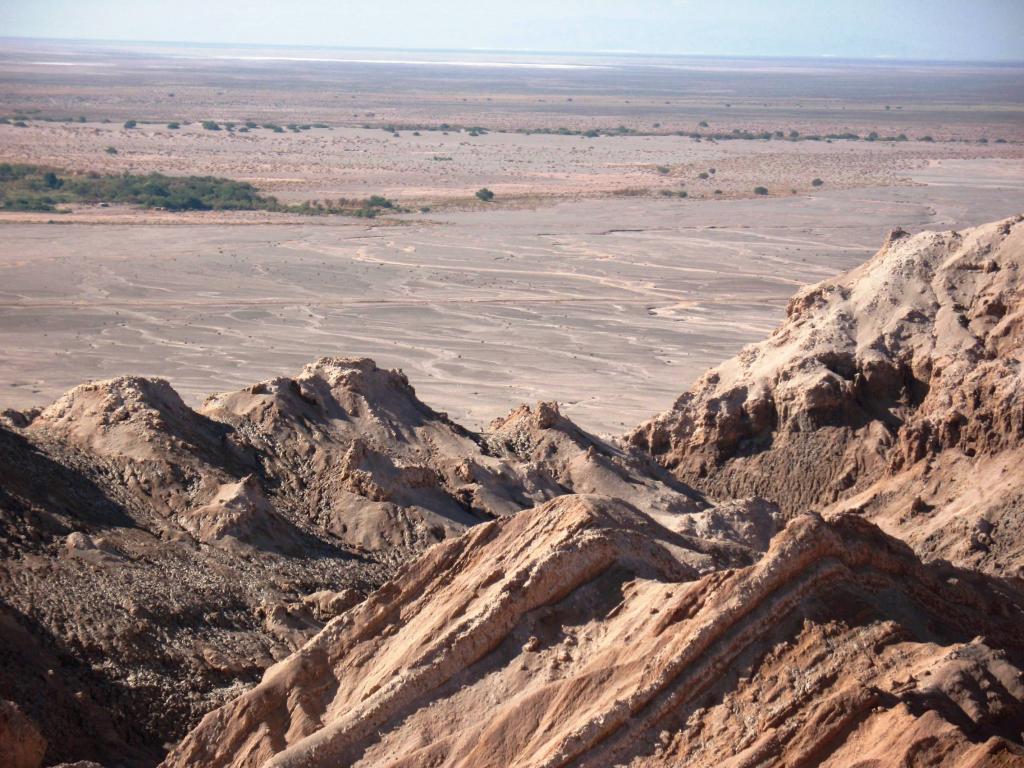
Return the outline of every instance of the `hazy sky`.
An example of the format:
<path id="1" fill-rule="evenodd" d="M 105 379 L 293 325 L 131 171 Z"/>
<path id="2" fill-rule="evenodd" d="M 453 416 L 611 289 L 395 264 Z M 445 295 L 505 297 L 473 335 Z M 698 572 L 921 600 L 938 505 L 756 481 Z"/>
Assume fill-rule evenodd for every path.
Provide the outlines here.
<path id="1" fill-rule="evenodd" d="M 642 52 L 927 58 L 944 59 L 1024 59 L 1024 0 L 506 0 L 435 0 L 421 3 L 400 0 L 67 0 L 0 0 L 0 35 L 73 38 L 425 48 L 487 48 L 584 51 L 625 50 Z"/>

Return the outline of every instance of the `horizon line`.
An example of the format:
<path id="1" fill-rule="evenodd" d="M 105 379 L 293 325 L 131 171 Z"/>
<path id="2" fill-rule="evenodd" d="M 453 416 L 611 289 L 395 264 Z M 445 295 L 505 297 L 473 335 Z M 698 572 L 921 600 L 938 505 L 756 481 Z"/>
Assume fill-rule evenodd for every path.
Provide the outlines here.
<path id="1" fill-rule="evenodd" d="M 220 48 L 233 47 L 323 49 L 365 51 L 397 51 L 431 53 L 495 53 L 529 55 L 554 55 L 697 58 L 807 60 L 815 61 L 898 62 L 926 64 L 987 64 L 1024 66 L 1024 58 L 968 59 L 946 59 L 923 57 L 909 57 L 885 54 L 859 55 L 829 53 L 807 54 L 725 53 L 650 51 L 607 49 L 598 50 L 584 49 L 545 49 L 466 47 L 436 47 L 359 45 L 331 43 L 289 43 L 168 40 L 85 37 L 43 37 L 28 35 L 0 35 L 0 41 L 29 41 L 140 45 L 166 45 Z"/>

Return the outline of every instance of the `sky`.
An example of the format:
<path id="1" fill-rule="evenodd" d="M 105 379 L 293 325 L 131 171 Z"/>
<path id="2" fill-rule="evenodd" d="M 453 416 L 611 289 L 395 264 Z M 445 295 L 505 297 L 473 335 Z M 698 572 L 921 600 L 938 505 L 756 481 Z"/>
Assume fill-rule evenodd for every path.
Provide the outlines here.
<path id="1" fill-rule="evenodd" d="M 879 57 L 948 60 L 1024 60 L 1024 0 L 509 0 L 430 0 L 423 2 L 400 0 L 79 0 L 0 0 L 0 36 L 217 43 L 437 49 L 489 49 L 563 51 L 608 51 L 724 55 Z"/>

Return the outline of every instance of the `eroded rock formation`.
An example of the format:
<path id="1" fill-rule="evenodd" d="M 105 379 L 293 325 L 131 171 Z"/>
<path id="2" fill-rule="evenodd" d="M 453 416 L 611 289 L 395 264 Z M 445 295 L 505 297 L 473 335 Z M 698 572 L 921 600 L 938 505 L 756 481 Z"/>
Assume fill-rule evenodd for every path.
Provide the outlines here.
<path id="1" fill-rule="evenodd" d="M 620 440 L 586 434 L 550 403 L 519 407 L 478 435 L 420 402 L 405 376 L 364 359 L 322 358 L 298 373 L 211 398 L 193 410 L 163 381 L 127 377 L 79 386 L 46 408 L 0 414 L 0 760 L 32 766 L 94 759 L 101 766 L 272 766 L 501 766 L 1022 765 L 1024 721 L 1024 472 L 1024 298 L 1024 225 L 1017 218 L 961 233 L 893 233 L 877 256 L 857 270 L 800 292 L 773 336 L 710 372 L 665 413 Z"/>
<path id="2" fill-rule="evenodd" d="M 49 759 L 106 759 L 114 755 L 125 765 L 150 765 L 201 716 L 255 683 L 265 668 L 300 647 L 336 615 L 353 606 L 423 548 L 486 522 L 574 491 L 607 491 L 643 506 L 690 540 L 689 567 L 702 571 L 754 561 L 768 542 L 721 518 L 697 531 L 683 512 L 707 512 L 709 507 L 655 464 L 586 434 L 547 404 L 517 412 L 488 434 L 471 434 L 421 402 L 401 372 L 380 370 L 370 360 L 331 358 L 307 366 L 296 378 L 280 378 L 209 399 L 199 411 L 189 408 L 166 382 L 128 377 L 78 386 L 49 407 L 25 413 L 8 412 L 0 429 L 0 655 L 4 689 L 46 733 Z M 749 507 L 759 526 L 775 526 L 774 507 L 751 499 L 731 505 L 740 512 Z"/>
<path id="3" fill-rule="evenodd" d="M 1019 574 L 1024 566 L 1024 475 L 1019 471 L 1024 443 L 1024 227 L 1020 217 L 961 232 L 892 233 L 881 250 L 862 267 L 804 290 L 791 300 L 786 319 L 768 340 L 744 349 L 738 356 L 707 373 L 665 413 L 633 431 L 626 442 L 652 455 L 678 478 L 718 497 L 759 494 L 777 503 L 790 515 L 811 508 L 857 508 L 928 557 L 943 557 L 998 573 Z"/>
<path id="4" fill-rule="evenodd" d="M 209 716 L 169 756 L 163 766 L 308 768 L 334 765 L 407 766 L 719 765 L 730 754 L 735 765 L 851 765 L 865 747 L 891 766 L 925 759 L 951 765 L 998 754 L 1022 760 L 1011 742 L 1024 719 L 1024 684 L 1020 667 L 1024 602 L 986 578 L 944 566 L 923 566 L 905 546 L 854 515 L 795 517 L 755 565 L 698 576 L 677 555 L 687 543 L 620 500 L 570 495 L 434 547 L 362 604 L 335 620 L 295 655 L 271 668 L 258 686 Z"/>

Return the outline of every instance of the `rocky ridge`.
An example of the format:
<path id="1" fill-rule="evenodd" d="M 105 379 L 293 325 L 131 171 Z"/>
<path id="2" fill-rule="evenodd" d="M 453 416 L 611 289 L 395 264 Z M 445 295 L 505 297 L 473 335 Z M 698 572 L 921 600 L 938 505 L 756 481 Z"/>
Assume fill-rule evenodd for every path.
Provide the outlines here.
<path id="1" fill-rule="evenodd" d="M 778 331 L 703 377 L 668 411 L 620 440 L 587 434 L 549 403 L 519 407 L 481 433 L 470 432 L 420 401 L 404 375 L 359 358 L 323 358 L 298 373 L 213 397 L 192 410 L 165 381 L 126 377 L 79 386 L 46 408 L 0 415 L 0 700 L 0 756 L 29 766 L 90 759 L 103 766 L 213 766 L 910 765 L 1024 765 L 1024 591 L 1022 587 L 1024 407 L 1022 391 L 1024 226 L 1015 218 L 960 233 L 893 233 L 877 256 L 858 269 L 798 293 Z"/>
<path id="2" fill-rule="evenodd" d="M 360 605 L 334 621 L 296 654 L 268 670 L 258 686 L 209 716 L 166 758 L 165 768 L 200 765 L 218 768 L 325 766 L 410 766 L 717 765 L 729 754 L 734 765 L 849 765 L 865 743 L 889 765 L 925 759 L 960 764 L 997 755 L 1024 760 L 1014 743 L 1024 714 L 1020 629 L 1024 614 L 1020 595 L 1001 590 L 991 580 L 947 566 L 924 566 L 903 546 L 857 516 L 797 516 L 755 565 L 698 576 L 672 553 L 687 544 L 633 507 L 605 497 L 569 495 L 436 546 Z"/>
<path id="3" fill-rule="evenodd" d="M 716 497 L 757 494 L 777 502 L 786 514 L 810 509 L 855 509 L 914 546 L 925 558 L 941 557 L 999 574 L 1024 574 L 1024 521 L 1019 510 L 1024 499 L 1024 478 L 1018 471 L 1024 444 L 1024 225 L 1019 217 L 960 232 L 891 233 L 882 249 L 860 268 L 800 291 L 789 303 L 786 319 L 771 336 L 706 374 L 667 411 L 628 435 L 627 443 L 655 458 L 677 478 Z"/>
<path id="4" fill-rule="evenodd" d="M 0 433 L 0 623 L 0 678 L 5 690 L 48 737 L 47 761 L 75 758 L 106 760 L 116 755 L 116 765 L 155 765 L 165 748 L 207 712 L 255 683 L 265 668 L 300 647 L 330 620 L 384 582 L 398 566 L 436 542 L 575 490 L 610 489 L 683 526 L 682 511 L 708 510 L 708 505 L 657 466 L 583 432 L 549 403 L 514 411 L 488 434 L 472 434 L 422 403 L 401 372 L 382 370 L 366 359 L 325 358 L 307 366 L 295 378 L 283 377 L 209 398 L 199 410 L 189 408 L 166 381 L 127 377 L 78 386 L 44 409 L 4 415 Z M 767 542 L 715 517 L 717 536 L 703 534 L 686 555 L 691 567 L 704 571 L 754 560 Z M 734 503 L 733 518 L 749 505 L 762 526 L 774 526 L 774 508 L 762 502 Z"/>

